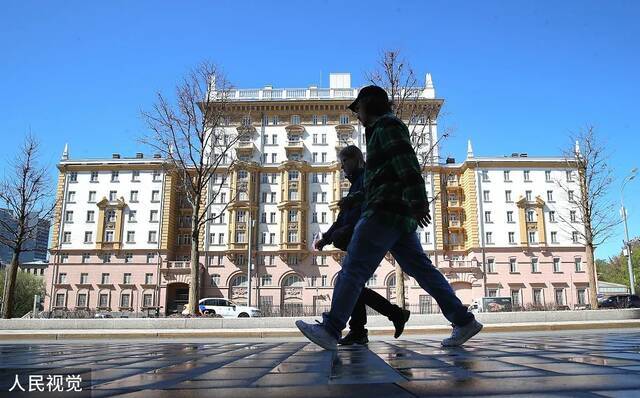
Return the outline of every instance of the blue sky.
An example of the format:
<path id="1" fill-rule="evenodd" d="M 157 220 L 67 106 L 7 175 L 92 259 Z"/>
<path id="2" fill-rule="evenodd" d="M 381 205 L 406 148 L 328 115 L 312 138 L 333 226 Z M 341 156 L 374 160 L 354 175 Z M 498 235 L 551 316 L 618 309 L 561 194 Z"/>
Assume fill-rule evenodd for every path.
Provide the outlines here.
<path id="1" fill-rule="evenodd" d="M 351 71 L 354 86 L 364 84 L 364 73 L 372 69 L 381 50 L 391 48 L 400 49 L 420 76 L 431 71 L 438 95 L 447 101 L 441 127 L 451 127 L 455 135 L 444 144 L 441 154 L 464 158 L 467 138 L 472 140 L 477 157 L 524 152 L 534 155 L 556 155 L 568 144 L 567 133 L 593 123 L 605 138 L 612 155 L 611 164 L 620 179 L 640 162 L 637 156 L 639 124 L 637 117 L 640 87 L 640 2 L 631 1 L 486 1 L 480 2 L 420 1 L 280 1 L 113 1 L 103 2 L 71 1 L 48 2 L 3 0 L 0 15 L 0 134 L 5 145 L 1 160 L 8 158 L 30 128 L 43 142 L 43 159 L 53 167 L 67 141 L 73 157 L 103 157 L 115 152 L 132 154 L 140 149 L 135 139 L 146 132 L 138 111 L 151 105 L 156 91 L 169 92 L 188 69 L 206 58 L 221 65 L 234 85 L 241 87 L 260 87 L 266 84 L 283 87 L 302 87 L 327 81 L 330 71 Z M 640 236 L 640 184 L 634 183 L 625 190 L 632 234 Z M 598 258 L 613 255 L 621 248 L 622 226 L 612 239 L 597 251 Z M 615 183 L 611 198 L 619 200 L 619 182 Z"/>

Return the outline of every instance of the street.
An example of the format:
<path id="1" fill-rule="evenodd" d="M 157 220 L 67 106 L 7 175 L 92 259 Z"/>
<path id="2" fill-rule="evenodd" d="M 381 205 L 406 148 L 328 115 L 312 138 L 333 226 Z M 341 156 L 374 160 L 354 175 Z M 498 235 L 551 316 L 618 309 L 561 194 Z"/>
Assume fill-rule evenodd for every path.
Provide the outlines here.
<path id="1" fill-rule="evenodd" d="M 175 397 L 201 396 L 210 397 L 329 397 L 380 396 L 389 397 L 487 395 L 601 396 L 612 397 L 635 396 L 640 388 L 640 330 L 614 330 L 529 333 L 480 334 L 463 348 L 443 349 L 438 345 L 443 335 L 395 340 L 386 337 L 372 340 L 367 349 L 361 346 L 341 347 L 337 353 L 326 352 L 300 338 L 264 339 L 258 342 L 241 339 L 228 339 L 212 341 L 139 339 L 126 342 L 105 340 L 57 342 L 41 341 L 24 341 L 0 344 L 0 396 L 17 396 L 8 391 L 19 371 L 21 381 L 36 371 L 54 373 L 56 369 L 82 369 L 86 372 L 83 377 L 83 386 L 90 382 L 93 397 L 120 395 L 130 397 L 170 396 Z M 58 396 L 80 396 L 65 393 Z"/>

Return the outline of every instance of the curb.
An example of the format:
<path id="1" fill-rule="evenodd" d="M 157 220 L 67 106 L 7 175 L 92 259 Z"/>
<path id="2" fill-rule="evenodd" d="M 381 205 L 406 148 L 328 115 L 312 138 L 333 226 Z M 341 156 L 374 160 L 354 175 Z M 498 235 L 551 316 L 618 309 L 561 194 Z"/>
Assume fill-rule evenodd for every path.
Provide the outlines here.
<path id="1" fill-rule="evenodd" d="M 145 329 L 133 330 L 129 329 L 97 330 L 57 330 L 45 331 L 23 330 L 10 331 L 0 330 L 0 341 L 25 340 L 66 340 L 99 339 L 113 340 L 128 339 L 153 338 L 165 339 L 172 338 L 253 338 L 258 339 L 280 337 L 301 337 L 300 332 L 295 328 L 273 328 L 269 329 L 219 329 L 215 330 L 187 329 L 157 330 Z M 640 320 L 620 320 L 618 321 L 563 322 L 541 323 L 484 324 L 483 332 L 524 332 L 609 329 L 622 328 L 640 328 Z M 452 327 L 443 325 L 435 326 L 409 326 L 405 328 L 404 335 L 449 334 Z M 369 334 L 379 336 L 393 336 L 394 329 L 390 327 L 369 327 Z"/>

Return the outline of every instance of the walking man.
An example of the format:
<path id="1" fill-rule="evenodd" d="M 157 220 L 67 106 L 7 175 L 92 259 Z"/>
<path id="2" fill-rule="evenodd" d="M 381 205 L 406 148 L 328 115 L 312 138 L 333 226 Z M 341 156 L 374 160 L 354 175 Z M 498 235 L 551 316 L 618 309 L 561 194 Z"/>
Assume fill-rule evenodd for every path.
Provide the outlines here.
<path id="1" fill-rule="evenodd" d="M 453 325 L 452 336 L 442 341 L 442 346 L 460 346 L 481 330 L 482 326 L 460 301 L 445 278 L 433 265 L 424 252 L 416 233 L 417 226 L 426 227 L 430 221 L 429 204 L 421 171 L 406 125 L 392 114 L 386 91 L 378 86 L 368 86 L 360 90 L 357 98 L 349 107 L 365 127 L 367 155 L 364 178 L 365 196 L 362 215 L 357 223 L 334 288 L 330 311 L 323 314 L 323 322 L 319 324 L 308 324 L 299 320 L 295 324 L 309 340 L 328 350 L 335 350 L 342 331 L 355 306 L 365 283 L 372 275 L 387 252 L 391 253 L 402 269 L 436 300 L 444 315 Z"/>
<path id="2" fill-rule="evenodd" d="M 322 238 L 315 245 L 315 249 L 322 250 L 327 244 L 332 244 L 337 248 L 345 251 L 351 239 L 356 224 L 360 217 L 364 198 L 363 186 L 364 172 L 364 157 L 359 148 L 353 145 L 349 145 L 341 150 L 338 156 L 343 172 L 351 184 L 348 194 L 338 202 L 340 210 L 335 223 L 324 233 Z M 364 286 L 353 311 L 349 322 L 350 332 L 338 341 L 339 345 L 368 344 L 368 331 L 365 327 L 367 321 L 366 306 L 369 306 L 393 322 L 395 329 L 394 337 L 398 338 L 402 333 L 410 315 L 409 311 L 390 303 L 387 299 L 371 289 Z"/>

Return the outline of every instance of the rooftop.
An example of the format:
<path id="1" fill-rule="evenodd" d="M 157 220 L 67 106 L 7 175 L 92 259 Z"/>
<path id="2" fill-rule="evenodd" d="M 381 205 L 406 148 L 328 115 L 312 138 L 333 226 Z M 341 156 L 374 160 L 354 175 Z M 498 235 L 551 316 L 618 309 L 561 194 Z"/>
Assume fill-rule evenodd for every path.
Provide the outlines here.
<path id="1" fill-rule="evenodd" d="M 271 85 L 267 85 L 262 88 L 256 88 L 234 89 L 226 90 L 226 99 L 232 101 L 279 101 L 314 100 L 344 100 L 357 98 L 356 97 L 360 89 L 351 87 L 351 73 L 330 73 L 330 84 L 328 88 L 324 88 L 316 86 L 310 86 L 307 88 L 275 88 Z M 427 99 L 435 99 L 435 90 L 431 76 L 428 72 L 425 76 L 425 82 L 423 87 L 410 88 L 409 96 Z M 213 90 L 210 94 L 214 95 L 218 98 L 222 97 L 222 92 Z M 215 87 L 215 80 L 210 84 Z"/>

